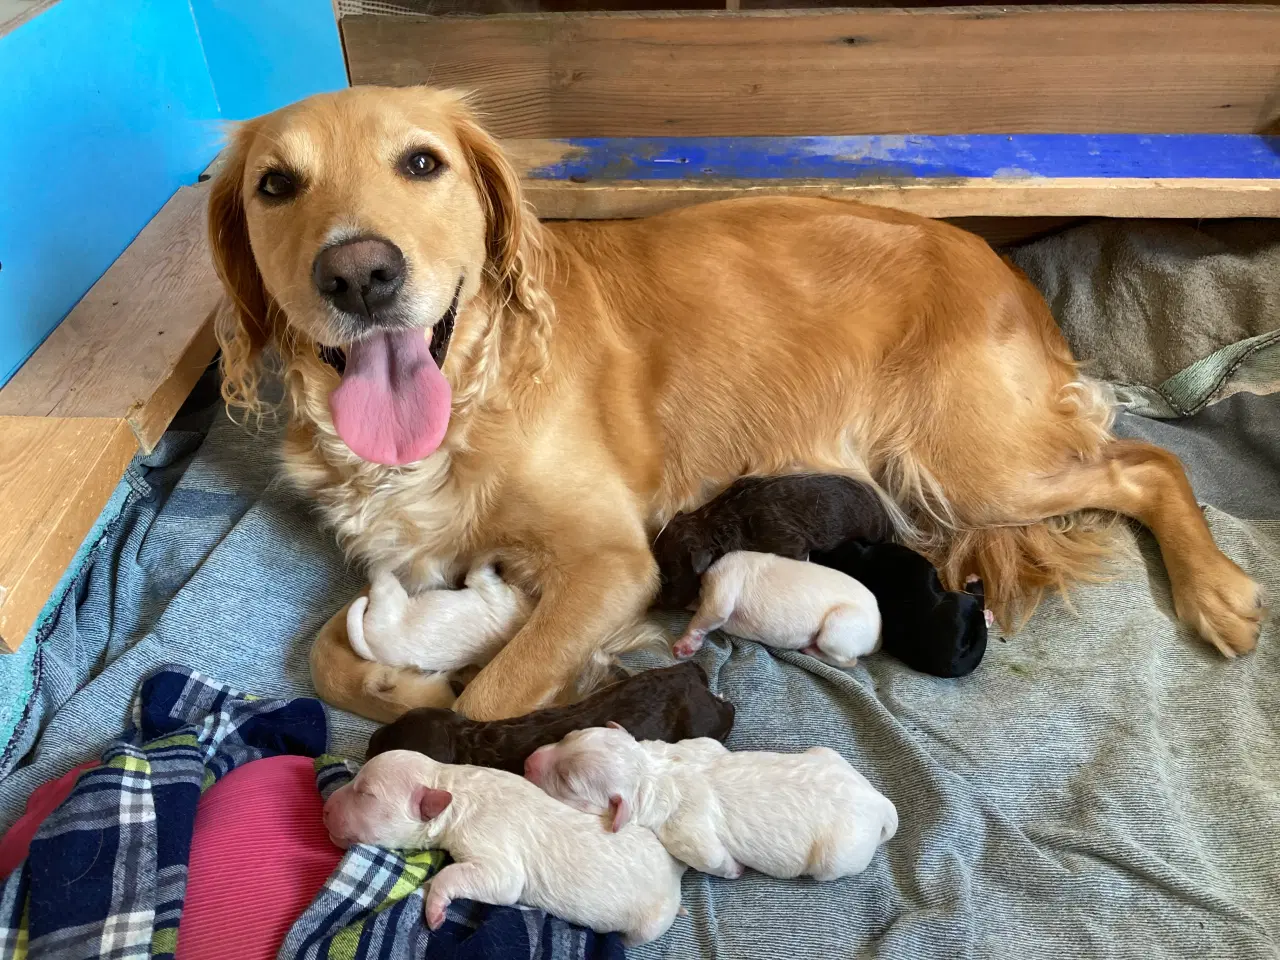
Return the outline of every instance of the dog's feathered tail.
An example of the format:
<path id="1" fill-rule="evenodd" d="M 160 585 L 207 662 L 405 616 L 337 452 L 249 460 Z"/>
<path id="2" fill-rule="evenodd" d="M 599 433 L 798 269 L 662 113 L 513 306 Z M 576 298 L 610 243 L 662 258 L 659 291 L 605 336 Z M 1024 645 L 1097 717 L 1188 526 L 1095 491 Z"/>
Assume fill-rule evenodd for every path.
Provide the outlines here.
<path id="1" fill-rule="evenodd" d="M 1110 578 L 1113 564 L 1122 555 L 1119 517 L 1100 511 L 1083 511 L 1024 525 L 969 527 L 959 520 L 941 485 L 904 445 L 884 452 L 880 479 L 887 493 L 916 521 L 914 525 L 897 527 L 900 540 L 930 557 L 948 590 L 962 590 L 967 577 L 977 574 L 983 581 L 987 602 L 1004 632 L 1015 632 L 1029 620 L 1048 590 L 1064 593 L 1072 581 L 1097 582 Z M 1110 440 L 1115 399 L 1105 385 L 1082 376 L 1063 384 L 1057 398 L 1060 425 L 1069 428 L 1074 454 L 1082 461 L 1094 460 Z"/>
<path id="2" fill-rule="evenodd" d="M 609 683 L 619 678 L 618 673 L 617 659 L 624 653 L 641 649 L 670 650 L 671 637 L 662 626 L 644 618 L 612 633 L 598 649 L 594 651 L 575 681 L 563 698 L 568 703 L 584 698 Z"/>

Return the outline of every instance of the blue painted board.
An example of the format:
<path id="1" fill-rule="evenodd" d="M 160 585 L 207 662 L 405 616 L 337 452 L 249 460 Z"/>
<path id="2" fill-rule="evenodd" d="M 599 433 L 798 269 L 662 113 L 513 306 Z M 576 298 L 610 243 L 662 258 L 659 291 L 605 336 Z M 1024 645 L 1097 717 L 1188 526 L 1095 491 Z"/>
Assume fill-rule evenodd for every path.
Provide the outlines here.
<path id="1" fill-rule="evenodd" d="M 0 276 L 0 384 L 7 380 L 181 184 L 192 182 L 215 153 L 220 134 L 216 101 L 190 8 L 185 0 L 62 0 L 0 39 Z"/>
<path id="2" fill-rule="evenodd" d="M 242 120 L 262 114 L 312 94 L 345 88 L 348 83 L 341 42 L 331 0 L 190 0 L 223 119 Z"/>
<path id="3" fill-rule="evenodd" d="M 1035 134 L 1028 135 L 652 138 L 587 138 L 562 140 L 567 152 L 561 160 L 529 171 L 526 176 L 537 180 L 624 181 L 933 178 L 1062 178 L 1066 177 L 1280 179 L 1280 138 L 1248 135 Z"/>

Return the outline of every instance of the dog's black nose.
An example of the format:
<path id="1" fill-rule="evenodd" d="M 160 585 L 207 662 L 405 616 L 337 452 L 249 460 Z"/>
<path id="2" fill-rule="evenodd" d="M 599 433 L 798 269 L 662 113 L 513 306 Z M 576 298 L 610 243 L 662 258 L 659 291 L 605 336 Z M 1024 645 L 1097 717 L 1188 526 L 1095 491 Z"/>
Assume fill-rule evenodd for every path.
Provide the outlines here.
<path id="1" fill-rule="evenodd" d="M 339 309 L 350 314 L 372 317 L 375 311 L 393 301 L 404 283 L 405 262 L 401 250 L 391 242 L 376 238 L 360 238 L 326 247 L 316 256 L 313 266 L 313 281 L 318 291 Z"/>

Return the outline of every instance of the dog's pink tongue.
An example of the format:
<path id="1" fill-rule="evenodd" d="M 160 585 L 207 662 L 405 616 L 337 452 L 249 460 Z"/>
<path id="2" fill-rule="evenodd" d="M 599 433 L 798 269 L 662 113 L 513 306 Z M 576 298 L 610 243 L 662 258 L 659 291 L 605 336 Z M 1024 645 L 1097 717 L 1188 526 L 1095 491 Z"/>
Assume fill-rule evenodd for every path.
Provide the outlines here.
<path id="1" fill-rule="evenodd" d="M 421 330 L 378 332 L 348 347 L 341 385 L 330 394 L 330 407 L 335 429 L 350 449 L 365 460 L 387 465 L 402 465 L 421 460 L 439 448 L 447 429 L 451 404 L 451 389 L 430 355 L 428 342 Z"/>

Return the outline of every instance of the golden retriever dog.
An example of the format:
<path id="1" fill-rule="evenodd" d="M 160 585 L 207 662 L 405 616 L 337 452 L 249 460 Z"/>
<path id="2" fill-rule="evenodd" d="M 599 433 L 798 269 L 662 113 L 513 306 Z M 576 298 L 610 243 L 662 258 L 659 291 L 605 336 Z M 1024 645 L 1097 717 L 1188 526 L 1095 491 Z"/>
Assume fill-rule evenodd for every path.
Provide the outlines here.
<path id="1" fill-rule="evenodd" d="M 356 88 L 311 98 L 239 126 L 210 199 L 210 235 L 217 268 L 235 306 L 218 324 L 226 400 L 255 410 L 264 356 L 275 356 L 286 388 L 285 471 L 316 504 L 350 556 L 372 570 L 391 569 L 413 590 L 449 585 L 480 561 L 499 561 L 510 581 L 537 599 L 529 621 L 461 694 L 456 709 L 479 720 L 515 716 L 555 701 L 600 651 L 624 648 L 658 587 L 650 540 L 676 511 L 697 507 L 739 476 L 807 471 L 841 473 L 875 483 L 894 509 L 900 536 L 932 556 L 953 586 L 977 572 L 1004 623 L 1025 615 L 1044 590 L 1095 573 L 1115 541 L 1101 510 L 1138 519 L 1159 539 L 1178 617 L 1228 658 L 1255 646 L 1262 613 L 1257 585 L 1217 549 L 1178 460 L 1155 446 L 1113 439 L 1101 389 L 1083 377 L 1038 292 L 979 238 L 944 223 L 846 201 L 759 196 L 705 204 L 632 221 L 539 223 L 523 199 L 517 174 L 459 94 L 425 88 Z M 381 717 L 406 705 L 394 670 L 380 673 L 331 634 L 313 650 L 313 675 L 320 694 L 345 709 Z"/>

